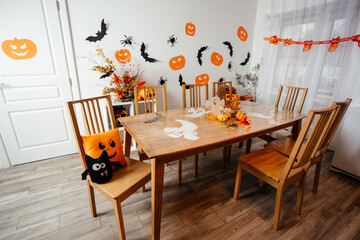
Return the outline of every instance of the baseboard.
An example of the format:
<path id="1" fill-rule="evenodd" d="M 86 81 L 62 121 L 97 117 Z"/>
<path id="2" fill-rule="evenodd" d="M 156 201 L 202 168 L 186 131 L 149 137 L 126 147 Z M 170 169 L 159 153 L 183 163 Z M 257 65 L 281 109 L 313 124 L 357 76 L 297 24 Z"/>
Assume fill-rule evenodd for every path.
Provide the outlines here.
<path id="1" fill-rule="evenodd" d="M 337 173 L 342 173 L 358 180 L 360 180 L 360 177 L 350 173 L 341 169 L 334 167 L 335 166 L 330 166 L 330 170 Z"/>

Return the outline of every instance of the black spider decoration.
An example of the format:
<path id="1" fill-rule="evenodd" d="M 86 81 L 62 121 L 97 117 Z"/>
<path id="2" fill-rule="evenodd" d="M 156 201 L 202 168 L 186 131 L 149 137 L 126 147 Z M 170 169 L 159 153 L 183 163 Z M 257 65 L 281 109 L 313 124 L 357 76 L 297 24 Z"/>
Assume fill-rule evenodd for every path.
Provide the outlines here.
<path id="1" fill-rule="evenodd" d="M 161 86 L 166 86 L 166 82 L 168 81 L 166 77 L 161 76 L 159 82 L 158 80 L 158 85 Z"/>
<path id="2" fill-rule="evenodd" d="M 218 80 L 218 82 L 222 82 L 226 79 L 223 77 L 222 77 Z"/>
<path id="3" fill-rule="evenodd" d="M 177 43 L 177 39 L 179 38 L 175 37 L 174 33 L 173 35 L 169 36 L 169 39 L 167 41 L 168 44 L 171 44 L 171 47 L 174 47 L 174 44 Z"/>
<path id="4" fill-rule="evenodd" d="M 181 87 L 183 84 L 186 84 L 183 80 L 182 76 L 183 75 L 179 74 L 179 83 Z M 186 86 L 186 89 L 189 89 L 190 87 L 191 86 Z"/>
<path id="5" fill-rule="evenodd" d="M 234 66 L 233 67 L 233 63 L 231 60 L 228 64 L 227 69 L 228 67 L 229 72 L 231 72 L 232 71 Z"/>
<path id="6" fill-rule="evenodd" d="M 124 35 L 125 39 L 124 40 L 120 40 L 121 44 L 125 47 L 127 45 L 132 46 L 132 45 L 134 42 L 133 37 Z"/>

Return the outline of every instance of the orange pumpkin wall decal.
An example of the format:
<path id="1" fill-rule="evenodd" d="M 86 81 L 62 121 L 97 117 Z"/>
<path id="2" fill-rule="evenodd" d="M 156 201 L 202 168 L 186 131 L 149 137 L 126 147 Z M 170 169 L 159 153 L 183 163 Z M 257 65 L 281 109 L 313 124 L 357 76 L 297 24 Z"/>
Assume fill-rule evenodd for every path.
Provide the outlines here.
<path id="1" fill-rule="evenodd" d="M 186 23 L 185 27 L 185 31 L 187 35 L 192 36 L 194 36 L 196 28 L 195 25 L 190 22 L 188 23 Z"/>
<path id="2" fill-rule="evenodd" d="M 2 49 L 5 54 L 9 57 L 15 60 L 29 59 L 35 56 L 37 52 L 37 48 L 34 42 L 28 39 L 18 39 L 14 38 L 14 40 L 5 40 L 2 44 Z"/>
<path id="3" fill-rule="evenodd" d="M 129 51 L 130 50 L 124 49 L 120 49 L 122 50 L 117 50 L 115 53 L 115 57 L 119 63 L 124 64 L 131 61 L 131 55 Z"/>
<path id="4" fill-rule="evenodd" d="M 245 27 L 240 26 L 238 29 L 237 34 L 240 39 L 240 40 L 245 41 L 246 41 L 248 37 L 248 33 L 247 32 L 244 28 Z"/>
<path id="5" fill-rule="evenodd" d="M 219 66 L 223 63 L 223 59 L 222 55 L 218 54 L 220 53 L 214 52 L 213 52 L 211 56 L 211 61 L 214 65 Z"/>
<path id="6" fill-rule="evenodd" d="M 180 55 L 174 57 L 169 60 L 169 65 L 171 69 L 176 70 L 182 69 L 185 65 L 186 62 L 184 56 Z"/>
<path id="7" fill-rule="evenodd" d="M 203 74 L 196 76 L 195 81 L 196 84 L 200 84 L 203 85 L 208 83 L 209 81 L 209 75 L 207 74 Z"/>

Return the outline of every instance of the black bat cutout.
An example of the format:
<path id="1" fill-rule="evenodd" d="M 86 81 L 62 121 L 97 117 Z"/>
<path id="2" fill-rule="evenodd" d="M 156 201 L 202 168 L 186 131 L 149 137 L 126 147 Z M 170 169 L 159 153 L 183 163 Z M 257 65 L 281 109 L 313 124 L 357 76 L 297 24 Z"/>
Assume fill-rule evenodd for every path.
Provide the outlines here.
<path id="1" fill-rule="evenodd" d="M 134 42 L 133 37 L 124 35 L 125 39 L 124 40 L 120 40 L 121 44 L 125 47 L 127 45 L 132 46 L 132 45 Z"/>
<path id="2" fill-rule="evenodd" d="M 230 52 L 230 55 L 232 58 L 233 54 L 233 48 L 230 42 L 229 41 L 226 41 L 222 43 L 227 46 Z"/>
<path id="3" fill-rule="evenodd" d="M 114 71 L 112 70 L 110 70 L 110 71 L 102 75 L 100 78 L 101 79 L 111 76 Z"/>
<path id="4" fill-rule="evenodd" d="M 179 83 L 181 87 L 183 84 L 186 84 L 183 80 L 182 76 L 183 75 L 179 74 Z M 189 86 L 184 87 L 187 89 L 188 89 L 191 87 Z"/>
<path id="5" fill-rule="evenodd" d="M 250 52 L 248 52 L 247 57 L 242 63 L 240 63 L 241 66 L 245 66 L 249 61 L 250 57 Z"/>
<path id="6" fill-rule="evenodd" d="M 233 63 L 231 60 L 228 64 L 227 69 L 228 67 L 228 69 L 230 73 L 233 69 Z"/>
<path id="7" fill-rule="evenodd" d="M 91 42 L 101 41 L 105 35 L 107 35 L 106 31 L 107 29 L 105 22 L 104 24 L 104 19 L 102 19 L 101 26 L 101 33 L 99 30 L 96 34 L 96 36 L 90 36 L 87 38 L 85 39 Z"/>
<path id="8" fill-rule="evenodd" d="M 144 41 L 141 46 L 140 52 L 141 50 L 141 55 L 145 60 L 145 62 L 149 62 L 152 63 L 157 62 L 159 61 L 153 58 L 150 58 L 148 53 L 146 52 L 145 51 L 145 46 Z"/>
<path id="9" fill-rule="evenodd" d="M 200 66 L 202 66 L 202 61 L 201 56 L 202 58 L 202 52 L 206 50 L 208 47 L 209 46 L 203 46 L 205 47 L 201 47 L 198 51 L 197 58 Z"/>
<path id="10" fill-rule="evenodd" d="M 159 82 L 158 80 L 158 85 L 161 86 L 166 86 L 167 85 L 166 82 L 168 81 L 166 77 L 161 76 Z"/>
<path id="11" fill-rule="evenodd" d="M 226 79 L 223 77 L 222 77 L 218 80 L 218 82 L 222 82 Z"/>

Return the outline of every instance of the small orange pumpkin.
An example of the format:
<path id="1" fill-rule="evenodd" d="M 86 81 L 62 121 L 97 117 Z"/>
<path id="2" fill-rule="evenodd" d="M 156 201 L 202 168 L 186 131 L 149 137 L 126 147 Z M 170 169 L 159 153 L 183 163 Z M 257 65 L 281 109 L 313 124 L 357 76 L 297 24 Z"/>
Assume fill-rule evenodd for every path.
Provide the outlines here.
<path id="1" fill-rule="evenodd" d="M 192 36 L 194 36 L 196 28 L 195 25 L 190 22 L 188 23 L 186 23 L 185 27 L 185 31 L 187 35 Z"/>
<path id="2" fill-rule="evenodd" d="M 186 61 L 184 57 L 185 56 L 179 55 L 174 57 L 169 60 L 169 65 L 171 69 L 176 70 L 182 69 L 185 65 Z"/>
<path id="3" fill-rule="evenodd" d="M 14 38 L 14 40 L 5 40 L 2 44 L 2 49 L 5 54 L 9 57 L 15 60 L 29 59 L 35 56 L 37 52 L 37 48 L 34 42 L 28 39 L 18 39 Z"/>
<path id="4" fill-rule="evenodd" d="M 198 84 L 204 85 L 208 83 L 209 81 L 209 75 L 207 74 L 200 74 L 202 75 L 198 75 L 195 79 L 195 83 Z"/>
<path id="5" fill-rule="evenodd" d="M 222 55 L 218 54 L 220 53 L 214 52 L 213 52 L 211 56 L 211 61 L 214 65 L 219 66 L 223 63 L 223 59 Z"/>
<path id="6" fill-rule="evenodd" d="M 131 55 L 129 51 L 130 50 L 124 49 L 120 49 L 122 50 L 117 50 L 115 53 L 115 57 L 119 63 L 124 64 L 131 61 Z"/>
<path id="7" fill-rule="evenodd" d="M 240 26 L 238 29 L 237 34 L 240 40 L 245 41 L 247 40 L 248 36 L 248 34 L 244 27 Z"/>

